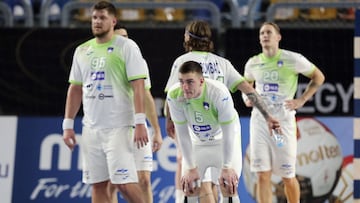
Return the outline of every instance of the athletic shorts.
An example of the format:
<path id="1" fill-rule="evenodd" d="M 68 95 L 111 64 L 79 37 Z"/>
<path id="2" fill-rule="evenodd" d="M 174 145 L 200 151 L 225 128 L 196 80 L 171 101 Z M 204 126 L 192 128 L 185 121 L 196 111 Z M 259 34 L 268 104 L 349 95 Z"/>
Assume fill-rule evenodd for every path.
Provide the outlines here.
<path id="1" fill-rule="evenodd" d="M 215 144 L 209 145 L 193 145 L 194 155 L 195 161 L 199 172 L 200 178 L 202 182 L 211 182 L 218 185 L 218 180 L 220 176 L 223 163 L 222 158 L 223 160 L 222 151 L 223 153 L 222 144 L 222 140 L 217 140 Z M 240 179 L 240 177 L 242 166 L 242 161 L 241 138 L 241 133 L 239 129 L 234 140 L 232 164 L 231 168 L 233 168 L 237 174 Z M 183 175 L 188 168 L 184 163 L 182 173 Z"/>
<path id="2" fill-rule="evenodd" d="M 135 145 L 135 149 L 134 151 L 135 155 L 136 169 L 139 171 L 150 171 L 150 173 L 153 169 L 153 163 L 152 144 L 151 137 L 149 131 L 147 127 L 148 133 L 149 141 L 146 146 L 145 146 L 141 148 L 137 148 Z"/>
<path id="3" fill-rule="evenodd" d="M 270 134 L 268 126 L 263 118 L 255 116 L 251 116 L 250 123 L 250 168 L 252 172 L 271 171 L 275 174 L 286 178 L 290 178 L 295 177 L 296 156 L 297 150 L 296 125 L 296 121 L 294 115 L 285 120 L 281 120 L 280 123 L 283 135 L 284 135 L 284 145 L 281 147 L 276 146 L 275 142 L 273 138 Z"/>
<path id="4" fill-rule="evenodd" d="M 137 172 L 135 163 L 134 152 L 135 144 L 133 140 L 134 138 L 134 129 L 131 125 L 126 127 L 110 129 L 94 129 L 83 127 L 81 145 L 80 145 L 83 161 L 83 183 L 90 184 L 97 183 L 109 180 L 114 184 L 119 184 L 134 183 L 138 182 Z"/>

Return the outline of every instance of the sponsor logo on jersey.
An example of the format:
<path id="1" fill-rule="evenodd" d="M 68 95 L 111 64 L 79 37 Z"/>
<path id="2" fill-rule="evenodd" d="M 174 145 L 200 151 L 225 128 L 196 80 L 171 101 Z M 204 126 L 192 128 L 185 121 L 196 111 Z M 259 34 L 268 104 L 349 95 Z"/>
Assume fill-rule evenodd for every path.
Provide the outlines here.
<path id="1" fill-rule="evenodd" d="M 194 125 L 192 126 L 195 133 L 196 132 L 203 132 L 211 130 L 211 126 L 209 125 Z"/>
<path id="2" fill-rule="evenodd" d="M 229 97 L 226 97 L 221 100 L 224 102 L 229 100 Z"/>
<path id="3" fill-rule="evenodd" d="M 279 87 L 278 84 L 271 83 L 267 83 L 263 85 L 263 91 L 266 92 L 278 92 Z"/>
<path id="4" fill-rule="evenodd" d="M 102 93 L 101 92 L 98 96 L 99 100 L 104 100 L 106 98 L 112 98 L 115 96 L 111 95 L 106 95 Z"/>
<path id="5" fill-rule="evenodd" d="M 104 80 L 105 78 L 105 72 L 103 71 L 97 71 L 95 72 L 91 72 L 91 78 L 93 81 L 100 80 Z"/>
<path id="6" fill-rule="evenodd" d="M 87 90 L 92 90 L 93 88 L 93 84 L 91 83 L 86 85 L 85 86 Z"/>

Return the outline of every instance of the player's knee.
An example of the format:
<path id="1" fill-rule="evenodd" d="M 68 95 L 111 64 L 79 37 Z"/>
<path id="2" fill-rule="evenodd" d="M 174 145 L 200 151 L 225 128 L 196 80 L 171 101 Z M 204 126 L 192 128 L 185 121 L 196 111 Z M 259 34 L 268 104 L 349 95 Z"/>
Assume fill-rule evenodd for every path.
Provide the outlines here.
<path id="1" fill-rule="evenodd" d="M 259 183 L 270 183 L 271 179 L 271 172 L 258 172 L 257 175 L 258 175 L 258 179 Z"/>
<path id="2" fill-rule="evenodd" d="M 124 197 L 129 197 L 129 196 L 131 193 L 131 186 L 128 184 L 119 184 L 118 183 L 117 188 Z"/>
<path id="3" fill-rule="evenodd" d="M 140 179 L 139 177 L 139 186 L 140 186 L 142 190 L 146 190 L 147 188 L 151 187 L 151 183 L 150 178 L 142 178 Z"/>
<path id="4" fill-rule="evenodd" d="M 285 186 L 287 186 L 292 187 L 293 185 L 293 187 L 296 186 L 297 182 L 297 180 L 294 176 L 294 178 L 282 178 L 283 181 Z"/>

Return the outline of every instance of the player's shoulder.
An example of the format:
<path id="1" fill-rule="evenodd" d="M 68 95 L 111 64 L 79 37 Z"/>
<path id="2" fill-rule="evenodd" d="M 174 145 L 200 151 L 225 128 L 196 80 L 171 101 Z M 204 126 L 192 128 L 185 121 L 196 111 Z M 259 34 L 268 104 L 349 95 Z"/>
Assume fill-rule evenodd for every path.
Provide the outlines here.
<path id="1" fill-rule="evenodd" d="M 252 56 L 248 59 L 247 64 L 256 64 L 261 63 L 263 62 L 262 57 L 263 59 L 262 54 L 263 53 L 259 53 L 257 54 Z"/>
<path id="2" fill-rule="evenodd" d="M 175 99 L 181 97 L 183 95 L 182 90 L 180 84 L 180 82 L 177 82 L 171 86 L 168 91 L 168 97 L 171 99 Z"/>
<path id="3" fill-rule="evenodd" d="M 78 48 L 87 47 L 95 43 L 96 43 L 96 42 L 95 38 L 90 38 L 92 39 L 89 39 L 85 41 L 78 45 Z"/>
<path id="4" fill-rule="evenodd" d="M 291 50 L 281 49 L 280 48 L 281 53 L 281 57 L 284 58 L 292 58 L 303 57 L 302 54 Z"/>
<path id="5" fill-rule="evenodd" d="M 211 79 L 205 78 L 205 80 L 208 86 L 208 89 L 212 89 L 216 91 L 221 91 L 219 92 L 223 91 L 227 92 L 229 91 L 225 84 L 224 84 L 221 82 L 220 81 Z"/>

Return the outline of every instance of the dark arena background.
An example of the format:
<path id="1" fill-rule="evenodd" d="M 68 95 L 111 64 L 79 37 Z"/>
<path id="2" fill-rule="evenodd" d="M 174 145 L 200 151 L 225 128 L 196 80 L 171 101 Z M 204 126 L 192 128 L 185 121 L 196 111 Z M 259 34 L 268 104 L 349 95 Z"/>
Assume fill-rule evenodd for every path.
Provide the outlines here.
<path id="1" fill-rule="evenodd" d="M 72 55 L 77 45 L 92 37 L 90 29 L 34 28 L 30 29 L 24 28 L 1 28 L 0 49 L 0 66 L 2 70 L 0 75 L 1 95 L 0 105 L 2 114 L 9 115 L 54 116 L 63 116 L 66 92 L 68 85 L 67 81 L 72 59 Z M 338 29 L 334 28 L 322 29 L 290 29 L 282 29 L 282 36 L 281 47 L 301 53 L 307 57 L 323 71 L 326 77 L 325 84 L 314 99 L 309 101 L 303 109 L 297 112 L 301 115 L 342 116 L 353 116 L 352 104 L 353 80 L 353 29 Z M 184 53 L 182 44 L 184 29 L 147 29 L 136 28 L 128 30 L 130 35 L 139 45 L 145 58 L 148 62 L 152 81 L 152 93 L 154 97 L 165 98 L 164 89 L 172 63 L 176 57 Z M 259 52 L 261 48 L 258 41 L 258 29 L 237 29 L 233 28 L 219 34 L 215 29 L 213 39 L 217 53 L 229 59 L 241 74 L 246 61 L 249 57 Z M 234 98 L 240 115 L 249 115 L 249 109 L 245 108 L 240 97 L 240 93 L 235 93 Z M 300 77 L 300 82 L 304 80 Z"/>
<path id="2" fill-rule="evenodd" d="M 121 13 L 125 8 L 130 9 L 130 17 L 134 17 L 133 12 L 144 12 L 137 21 L 124 21 L 130 37 L 138 44 L 149 66 L 152 85 L 151 91 L 156 101 L 163 142 L 160 150 L 153 154 L 153 170 L 151 177 L 152 190 L 155 203 L 171 203 L 175 201 L 174 175 L 177 166 L 176 161 L 177 150 L 173 139 L 167 136 L 164 116 L 162 110 L 165 97 L 164 88 L 168 78 L 173 61 L 184 52 L 183 43 L 185 25 L 188 21 L 200 18 L 209 21 L 213 30 L 213 39 L 216 53 L 229 59 L 242 75 L 247 59 L 261 51 L 258 36 L 258 30 L 262 22 L 269 19 L 275 20 L 280 26 L 282 37 L 280 48 L 291 50 L 302 54 L 322 70 L 326 78 L 324 83 L 313 97 L 301 108 L 297 110 L 297 129 L 298 147 L 296 176 L 301 185 L 301 203 L 360 203 L 360 133 L 360 9 L 360 2 L 356 1 L 305 0 L 301 1 L 263 0 L 247 0 L 247 5 L 235 5 L 244 0 L 218 0 L 208 1 L 186 0 L 134 0 L 126 2 L 119 0 L 113 0 Z M 91 202 L 91 186 L 82 183 L 82 161 L 81 149 L 82 111 L 75 119 L 75 130 L 78 143 L 73 151 L 68 150 L 62 139 L 62 124 L 70 70 L 74 51 L 78 45 L 92 37 L 89 18 L 85 11 L 93 4 L 87 0 L 76 1 L 62 0 L 2 0 L 0 4 L 0 194 L 0 203 L 70 203 Z M 233 97 L 240 116 L 243 168 L 238 189 L 241 202 L 255 203 L 256 174 L 250 172 L 248 154 L 250 109 L 245 107 L 242 101 L 240 92 L 235 92 Z M 272 175 L 273 203 L 285 203 L 282 178 Z M 308 80 L 300 75 L 296 98 L 305 90 Z M 176 8 L 170 21 L 164 13 L 170 5 Z M 250 5 L 248 16 L 240 16 L 240 9 Z M 292 10 L 291 15 L 284 11 L 279 17 L 273 8 Z M 21 5 L 24 9 L 21 17 L 15 7 Z M 54 14 L 53 4 L 58 4 L 59 8 Z M 208 8 L 211 15 L 202 9 Z M 225 2 L 222 8 L 218 2 Z M 119 202 L 125 201 L 119 195 Z M 181 8 L 191 9 L 182 12 Z"/>

